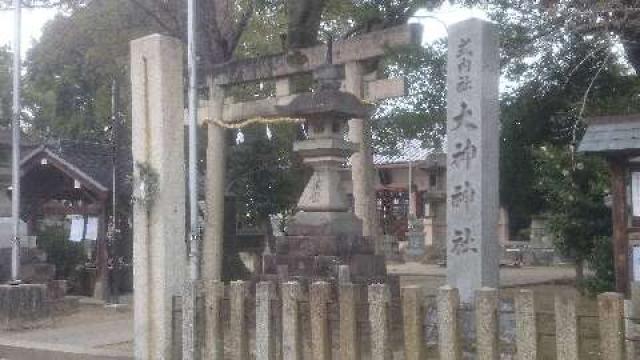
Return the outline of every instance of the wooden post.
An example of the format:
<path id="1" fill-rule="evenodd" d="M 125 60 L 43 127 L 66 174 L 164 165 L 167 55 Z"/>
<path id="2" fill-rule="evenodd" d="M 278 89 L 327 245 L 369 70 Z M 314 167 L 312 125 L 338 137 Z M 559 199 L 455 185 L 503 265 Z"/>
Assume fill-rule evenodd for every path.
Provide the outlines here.
<path id="1" fill-rule="evenodd" d="M 107 245 L 106 226 L 106 205 L 104 200 L 100 201 L 98 216 L 98 228 L 96 246 L 96 261 L 97 273 L 94 291 L 94 297 L 101 300 L 108 301 L 111 295 L 109 283 L 110 279 L 110 274 L 108 268 L 108 261 L 109 255 Z"/>
<path id="2" fill-rule="evenodd" d="M 558 360 L 579 360 L 579 342 L 577 326 L 577 317 L 575 299 L 573 298 L 556 295 L 555 298 L 555 314 L 556 338 L 557 356 Z"/>
<path id="3" fill-rule="evenodd" d="M 263 281 L 257 284 L 256 291 L 256 332 L 255 334 L 256 360 L 275 360 L 276 356 L 275 347 L 275 330 L 274 326 L 275 322 L 273 317 L 271 304 L 275 296 L 275 287 L 273 283 L 267 281 Z M 248 337 L 248 333 L 243 336 Z"/>
<path id="4" fill-rule="evenodd" d="M 458 330 L 458 320 L 457 313 L 459 305 L 459 295 L 458 290 L 447 285 L 440 288 L 438 292 L 437 302 L 438 322 L 439 344 L 440 360 L 457 360 L 461 359 L 461 347 Z"/>
<path id="5" fill-rule="evenodd" d="M 517 360 L 537 360 L 537 335 L 534 300 L 534 293 L 530 290 L 520 290 L 515 297 L 516 327 Z"/>
<path id="6" fill-rule="evenodd" d="M 197 326 L 197 299 L 200 287 L 200 282 L 198 281 L 186 280 L 182 296 L 182 360 L 194 360 L 199 359 L 198 355 Z"/>
<path id="7" fill-rule="evenodd" d="M 358 287 L 351 283 L 342 283 L 339 289 L 339 304 L 340 350 L 340 360 L 360 360 L 360 340 L 358 334 L 357 315 Z"/>
<path id="8" fill-rule="evenodd" d="M 247 287 L 245 281 L 235 281 L 230 284 L 231 309 L 230 314 L 230 336 L 232 340 L 232 358 L 239 360 L 249 360 L 247 328 L 245 316 L 245 312 L 247 292 Z"/>
<path id="9" fill-rule="evenodd" d="M 310 294 L 311 322 L 312 356 L 313 360 L 331 360 L 331 345 L 329 329 L 328 309 L 327 305 L 329 301 L 330 291 L 330 287 L 329 283 L 323 281 L 315 282 L 311 285 Z"/>
<path id="10" fill-rule="evenodd" d="M 628 360 L 640 358 L 640 282 L 631 282 L 631 300 L 627 302 L 625 307 L 626 329 L 626 346 L 627 358 Z"/>
<path id="11" fill-rule="evenodd" d="M 282 284 L 282 310 L 283 326 L 282 330 L 283 360 L 303 360 L 302 345 L 302 338 L 301 333 L 302 329 L 300 321 L 299 302 L 302 292 L 299 282 L 287 282 Z"/>
<path id="12" fill-rule="evenodd" d="M 390 360 L 392 356 L 389 340 L 388 313 L 388 307 L 391 295 L 387 284 L 373 284 L 368 286 L 369 318 L 371 330 L 371 359 L 376 360 Z"/>
<path id="13" fill-rule="evenodd" d="M 425 351 L 424 347 L 423 326 L 424 317 L 422 307 L 422 288 L 415 286 L 411 286 L 402 288 L 402 307 L 404 330 L 404 347 L 406 360 L 420 360 L 424 358 Z"/>
<path id="14" fill-rule="evenodd" d="M 493 288 L 482 288 L 476 291 L 476 307 L 475 311 L 476 319 L 477 355 L 479 360 L 497 360 L 499 357 L 498 342 L 498 317 L 497 313 L 498 307 L 498 291 Z"/>
<path id="15" fill-rule="evenodd" d="M 624 316 L 624 298 L 621 294 L 615 293 L 605 293 L 598 296 L 598 305 L 601 355 L 603 359 L 612 360 L 624 360 L 625 356 L 625 336 L 623 314 Z"/>
<path id="16" fill-rule="evenodd" d="M 629 244 L 627 230 L 627 208 L 625 178 L 625 163 L 621 159 L 613 158 L 609 160 L 611 172 L 612 192 L 613 203 L 612 201 L 612 214 L 614 251 L 616 283 L 616 292 L 624 294 L 628 294 L 629 274 L 628 256 Z"/>
<path id="17" fill-rule="evenodd" d="M 224 329 L 222 317 L 222 301 L 224 297 L 224 283 L 217 281 L 204 281 L 205 309 L 204 315 L 205 319 L 205 343 L 203 347 L 203 359 L 210 360 L 223 360 L 224 356 Z"/>

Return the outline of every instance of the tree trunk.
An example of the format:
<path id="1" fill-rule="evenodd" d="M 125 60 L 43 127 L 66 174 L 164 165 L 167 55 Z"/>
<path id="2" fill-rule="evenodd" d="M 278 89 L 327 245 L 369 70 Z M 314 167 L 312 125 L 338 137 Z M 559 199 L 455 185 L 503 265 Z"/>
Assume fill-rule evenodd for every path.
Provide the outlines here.
<path id="1" fill-rule="evenodd" d="M 327 2 L 326 0 L 291 0 L 287 2 L 288 32 L 287 40 L 289 48 L 293 49 L 314 46 L 318 41 L 318 35 L 322 14 Z"/>

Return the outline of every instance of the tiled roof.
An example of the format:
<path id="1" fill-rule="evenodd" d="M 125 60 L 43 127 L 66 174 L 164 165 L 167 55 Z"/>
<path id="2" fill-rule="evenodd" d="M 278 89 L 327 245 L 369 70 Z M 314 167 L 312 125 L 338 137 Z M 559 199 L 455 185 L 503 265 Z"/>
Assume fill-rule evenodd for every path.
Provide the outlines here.
<path id="1" fill-rule="evenodd" d="M 55 143 L 46 145 L 47 148 L 94 179 L 94 180 L 107 188 L 111 188 L 112 176 L 112 145 L 64 140 L 60 140 Z"/>
<path id="2" fill-rule="evenodd" d="M 112 174 L 113 149 L 111 144 L 86 142 L 67 140 L 57 140 L 48 142 L 28 152 L 24 152 L 23 162 L 42 152 L 47 152 L 56 156 L 85 175 L 93 182 L 105 189 L 111 189 L 112 185 Z M 123 157 L 122 152 L 118 159 L 118 187 L 125 192 L 130 191 L 127 178 L 130 176 L 131 161 L 130 150 Z"/>
<path id="3" fill-rule="evenodd" d="M 386 164 L 403 163 L 421 161 L 426 160 L 429 155 L 433 153 L 433 149 L 424 149 L 421 142 L 417 140 L 407 140 L 398 144 L 396 153 L 388 155 L 382 154 L 374 154 L 374 164 L 379 165 Z"/>
<path id="4" fill-rule="evenodd" d="M 640 114 L 635 115 L 615 116 L 599 117 L 593 118 L 589 121 L 589 125 L 585 134 L 579 145 L 578 151 L 583 152 L 611 153 L 618 152 L 640 152 Z"/>

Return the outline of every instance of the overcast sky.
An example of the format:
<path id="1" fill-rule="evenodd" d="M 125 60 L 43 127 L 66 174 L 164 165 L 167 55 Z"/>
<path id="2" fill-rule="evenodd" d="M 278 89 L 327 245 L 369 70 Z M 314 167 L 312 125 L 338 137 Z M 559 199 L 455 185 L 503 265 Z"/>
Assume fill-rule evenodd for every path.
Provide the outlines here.
<path id="1" fill-rule="evenodd" d="M 431 18 L 417 18 L 413 21 L 419 22 L 425 24 L 425 40 L 429 42 L 446 36 L 446 31 L 443 23 L 448 25 L 472 16 L 484 17 L 482 10 L 472 10 L 451 6 L 446 1 L 442 8 L 435 12 L 420 11 L 415 15 L 420 16 L 436 16 L 439 20 Z M 22 52 L 23 54 L 40 38 L 43 25 L 50 20 L 56 15 L 57 11 L 53 9 L 22 9 Z M 0 11 L 0 45 L 13 44 L 13 11 Z"/>
<path id="2" fill-rule="evenodd" d="M 50 20 L 56 15 L 57 11 L 53 9 L 22 9 L 22 27 L 21 31 L 22 45 L 22 52 L 23 54 L 32 46 L 33 42 L 38 40 L 40 38 L 43 25 Z M 12 44 L 14 35 L 14 11 L 0 11 L 0 45 Z"/>

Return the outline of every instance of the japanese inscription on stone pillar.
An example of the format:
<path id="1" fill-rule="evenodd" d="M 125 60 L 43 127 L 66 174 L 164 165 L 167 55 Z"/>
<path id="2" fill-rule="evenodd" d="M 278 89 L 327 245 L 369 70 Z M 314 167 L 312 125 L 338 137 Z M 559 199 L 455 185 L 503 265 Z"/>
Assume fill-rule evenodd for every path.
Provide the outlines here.
<path id="1" fill-rule="evenodd" d="M 498 287 L 498 267 L 500 254 L 497 240 L 499 164 L 498 94 L 499 66 L 497 31 L 491 23 L 478 19 L 469 19 L 451 26 L 449 30 L 448 78 L 447 169 L 447 280 L 449 284 L 459 289 L 462 301 L 468 303 L 473 300 L 474 291 L 484 286 Z"/>

